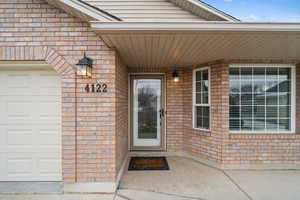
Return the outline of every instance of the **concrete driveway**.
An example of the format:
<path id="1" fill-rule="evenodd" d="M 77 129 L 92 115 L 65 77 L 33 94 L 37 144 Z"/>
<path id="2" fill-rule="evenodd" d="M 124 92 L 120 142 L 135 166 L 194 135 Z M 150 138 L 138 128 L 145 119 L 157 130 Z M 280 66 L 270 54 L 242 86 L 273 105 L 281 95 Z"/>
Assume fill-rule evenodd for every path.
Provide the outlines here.
<path id="1" fill-rule="evenodd" d="M 167 157 L 171 171 L 126 171 L 121 181 L 119 189 L 116 194 L 95 194 L 91 195 L 79 194 L 70 194 L 58 195 L 52 194 L 46 195 L 26 195 L 0 194 L 0 200 L 93 200 L 270 200 L 300 200 L 300 171 L 286 171 L 274 170 L 270 171 L 266 170 L 261 171 L 255 170 L 227 170 L 225 171 L 213 168 L 187 158 L 177 157 Z"/>

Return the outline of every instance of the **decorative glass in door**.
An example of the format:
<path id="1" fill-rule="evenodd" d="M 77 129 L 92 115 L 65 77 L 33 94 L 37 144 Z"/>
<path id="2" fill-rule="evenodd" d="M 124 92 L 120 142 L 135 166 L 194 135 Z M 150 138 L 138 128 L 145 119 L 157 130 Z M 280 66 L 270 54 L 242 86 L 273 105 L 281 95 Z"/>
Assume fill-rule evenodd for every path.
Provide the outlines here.
<path id="1" fill-rule="evenodd" d="M 162 91 L 161 87 L 162 83 L 161 79 L 134 79 L 133 82 L 133 94 L 132 92 L 133 104 L 133 146 L 140 147 L 157 147 L 161 146 L 161 128 L 163 115 L 162 100 Z"/>

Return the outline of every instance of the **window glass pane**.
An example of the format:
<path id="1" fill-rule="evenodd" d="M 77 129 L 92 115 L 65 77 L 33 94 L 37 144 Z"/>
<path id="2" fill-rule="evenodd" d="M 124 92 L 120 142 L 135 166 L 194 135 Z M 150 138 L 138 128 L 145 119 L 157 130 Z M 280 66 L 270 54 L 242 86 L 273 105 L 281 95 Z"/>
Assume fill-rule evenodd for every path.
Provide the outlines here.
<path id="1" fill-rule="evenodd" d="M 290 99 L 290 94 L 285 92 L 281 92 L 280 94 L 279 92 L 279 104 L 282 105 L 290 105 L 291 104 Z"/>
<path id="2" fill-rule="evenodd" d="M 239 93 L 240 91 L 240 81 L 239 81 L 234 80 L 230 82 L 230 92 L 233 93 Z"/>
<path id="3" fill-rule="evenodd" d="M 279 79 L 282 80 L 291 80 L 291 72 L 290 68 L 280 68 L 279 71 Z"/>
<path id="4" fill-rule="evenodd" d="M 240 118 L 240 106 L 230 106 L 230 109 L 229 110 L 231 118 Z"/>
<path id="5" fill-rule="evenodd" d="M 196 92 L 201 92 L 201 81 L 197 81 L 196 84 Z"/>
<path id="6" fill-rule="evenodd" d="M 207 81 L 208 79 L 208 70 L 203 70 L 202 73 L 202 80 Z"/>
<path id="7" fill-rule="evenodd" d="M 235 131 L 240 130 L 240 119 L 230 119 L 230 130 L 231 130 Z"/>
<path id="8" fill-rule="evenodd" d="M 232 81 L 236 80 L 240 80 L 240 68 L 230 68 L 230 80 L 234 80 Z"/>
<path id="9" fill-rule="evenodd" d="M 257 67 L 253 68 L 253 76 L 254 74 L 253 79 L 254 79 L 258 81 L 265 81 L 265 68 L 260 67 Z"/>
<path id="10" fill-rule="evenodd" d="M 201 99 L 201 95 L 203 94 L 199 93 L 196 93 L 196 104 L 201 104 L 202 103 Z"/>
<path id="11" fill-rule="evenodd" d="M 241 121 L 241 130 L 244 131 L 252 131 L 253 123 L 252 125 L 253 121 L 252 118 L 242 118 Z"/>
<path id="12" fill-rule="evenodd" d="M 196 81 L 201 81 L 202 79 L 202 71 L 196 71 Z"/>
<path id="13" fill-rule="evenodd" d="M 255 79 L 253 82 L 253 92 L 257 94 L 264 94 L 266 86 L 265 80 Z"/>
<path id="14" fill-rule="evenodd" d="M 241 106 L 241 117 L 244 118 L 252 118 L 253 112 L 253 107 L 251 106 Z"/>
<path id="15" fill-rule="evenodd" d="M 278 82 L 279 81 L 270 79 L 266 81 L 266 92 L 272 93 L 273 92 L 278 92 Z"/>
<path id="16" fill-rule="evenodd" d="M 254 104 L 257 105 L 265 105 L 266 94 L 264 93 L 260 93 L 262 94 L 254 94 L 254 98 L 253 96 L 254 100 Z"/>
<path id="17" fill-rule="evenodd" d="M 278 129 L 278 119 L 266 119 L 266 129 L 269 131 L 277 131 Z"/>
<path id="18" fill-rule="evenodd" d="M 263 118 L 264 119 L 266 114 L 265 111 L 265 106 L 254 106 L 254 108 L 253 113 L 255 118 Z"/>
<path id="19" fill-rule="evenodd" d="M 203 116 L 202 114 L 203 110 L 202 107 L 198 106 L 196 108 L 196 126 L 198 127 L 202 127 L 203 125 L 203 118 L 202 120 Z"/>
<path id="20" fill-rule="evenodd" d="M 241 97 L 241 104 L 244 105 L 252 105 L 253 103 L 253 96 L 250 92 L 250 94 L 242 94 Z"/>
<path id="21" fill-rule="evenodd" d="M 203 92 L 202 95 L 202 103 L 204 104 L 208 104 L 208 92 Z"/>
<path id="22" fill-rule="evenodd" d="M 278 93 L 272 93 L 268 92 L 267 94 L 266 92 L 266 104 L 269 105 L 278 105 Z"/>
<path id="23" fill-rule="evenodd" d="M 289 106 L 280 106 L 279 111 L 279 117 L 282 118 L 290 118 L 290 114 L 291 112 L 290 113 L 291 109 L 290 111 L 291 107 Z"/>
<path id="24" fill-rule="evenodd" d="M 250 67 L 244 67 L 242 68 L 241 69 L 241 80 L 252 80 L 252 73 L 253 69 Z"/>
<path id="25" fill-rule="evenodd" d="M 270 68 L 266 68 L 266 80 L 277 80 L 278 78 L 278 73 L 279 69 L 275 67 L 268 67 Z"/>
<path id="26" fill-rule="evenodd" d="M 251 93 L 252 91 L 252 81 L 250 80 L 244 79 L 246 80 L 242 80 L 241 83 L 241 92 L 244 93 Z"/>
<path id="27" fill-rule="evenodd" d="M 278 116 L 278 107 L 276 106 L 266 106 L 266 117 L 269 118 L 277 118 Z"/>
<path id="28" fill-rule="evenodd" d="M 209 122 L 210 124 L 209 120 L 210 116 L 209 111 L 209 107 L 205 106 L 207 107 L 201 106 L 197 106 L 196 109 L 196 127 L 199 128 L 209 129 Z"/>
<path id="29" fill-rule="evenodd" d="M 279 130 L 282 131 L 286 131 L 290 130 L 290 120 L 288 119 L 280 119 L 279 122 Z"/>
<path id="30" fill-rule="evenodd" d="M 203 80 L 201 86 L 202 84 L 202 91 L 207 92 L 208 92 L 208 86 L 209 88 L 208 84 L 208 80 Z"/>
<path id="31" fill-rule="evenodd" d="M 289 81 L 279 81 L 279 85 L 278 83 L 279 87 L 279 92 L 290 92 L 291 90 L 291 82 Z"/>
<path id="32" fill-rule="evenodd" d="M 269 67 L 241 67 L 239 68 L 235 67 L 230 69 L 230 83 L 229 116 L 230 130 L 251 131 L 263 131 L 272 132 L 287 131 L 291 130 L 291 100 L 292 84 L 291 68 Z"/>
<path id="33" fill-rule="evenodd" d="M 210 124 L 209 117 L 210 119 L 209 107 L 204 107 L 203 110 L 203 128 L 208 129 L 209 129 L 209 122 Z"/>
<path id="34" fill-rule="evenodd" d="M 254 118 L 253 123 L 254 123 L 253 125 L 254 131 L 264 131 L 265 129 L 265 118 Z"/>
<path id="35" fill-rule="evenodd" d="M 240 94 L 230 94 L 230 105 L 240 105 L 241 104 L 240 101 Z"/>

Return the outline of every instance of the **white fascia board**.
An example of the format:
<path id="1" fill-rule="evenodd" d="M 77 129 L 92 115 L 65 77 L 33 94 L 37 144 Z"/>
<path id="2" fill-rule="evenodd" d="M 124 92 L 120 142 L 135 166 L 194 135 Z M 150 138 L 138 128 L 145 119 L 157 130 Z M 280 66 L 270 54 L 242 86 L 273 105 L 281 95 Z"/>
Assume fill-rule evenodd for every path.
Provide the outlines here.
<path id="1" fill-rule="evenodd" d="M 225 20 L 232 22 L 239 21 L 239 20 L 235 18 L 230 16 L 225 13 L 214 8 L 204 4 L 204 3 L 197 0 L 184 0 L 190 3 L 194 6 L 199 7 L 219 17 Z"/>
<path id="2" fill-rule="evenodd" d="M 81 2 L 77 0 L 57 0 L 57 1 L 75 9 L 89 16 L 94 19 L 102 21 L 117 21 L 116 19 L 104 13 L 103 13 L 96 9 L 91 6 L 87 5 L 86 4 Z"/>
<path id="3" fill-rule="evenodd" d="M 177 32 L 186 31 L 224 31 L 228 32 L 232 31 L 243 32 L 241 31 L 252 32 L 286 32 L 284 31 L 293 32 L 300 32 L 300 23 L 273 23 L 251 22 L 96 22 L 92 21 L 91 24 L 92 29 L 98 32 L 106 32 L 125 31 L 129 32 L 136 31 L 179 31 Z"/>

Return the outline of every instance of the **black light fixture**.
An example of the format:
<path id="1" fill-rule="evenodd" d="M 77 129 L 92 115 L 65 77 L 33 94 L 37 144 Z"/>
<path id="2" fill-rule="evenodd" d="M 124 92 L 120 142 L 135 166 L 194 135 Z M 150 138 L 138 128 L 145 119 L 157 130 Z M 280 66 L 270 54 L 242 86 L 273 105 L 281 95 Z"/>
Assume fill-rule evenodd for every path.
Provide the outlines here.
<path id="1" fill-rule="evenodd" d="M 175 82 L 179 82 L 179 73 L 176 71 L 175 70 L 172 74 L 173 80 Z"/>
<path id="2" fill-rule="evenodd" d="M 77 75 L 85 77 L 91 77 L 92 75 L 92 70 L 93 60 L 85 55 L 87 54 L 85 53 L 84 52 L 84 56 L 83 58 L 79 60 L 78 64 L 76 64 L 77 68 Z"/>

